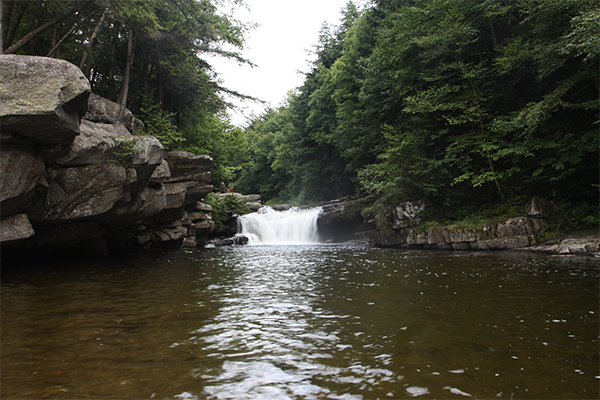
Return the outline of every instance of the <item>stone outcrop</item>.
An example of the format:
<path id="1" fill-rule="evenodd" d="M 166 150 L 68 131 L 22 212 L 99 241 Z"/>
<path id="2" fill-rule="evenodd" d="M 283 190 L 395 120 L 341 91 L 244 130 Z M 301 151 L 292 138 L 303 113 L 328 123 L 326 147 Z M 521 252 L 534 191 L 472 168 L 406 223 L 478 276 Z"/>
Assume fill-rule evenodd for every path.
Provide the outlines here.
<path id="1" fill-rule="evenodd" d="M 590 254 L 594 253 L 597 254 L 600 252 L 600 231 L 596 230 L 590 230 L 588 231 L 581 231 L 572 233 L 566 236 L 553 239 L 527 249 L 528 250 L 539 251 L 557 255 Z"/>
<path id="2" fill-rule="evenodd" d="M 408 228 L 392 231 L 373 231 L 370 240 L 373 245 L 380 247 L 408 247 L 453 250 L 497 250 L 521 248 L 535 245 L 536 241 L 532 225 L 528 217 L 508 218 L 494 223 L 490 222 L 476 227 L 460 226 L 432 227 L 426 229 Z"/>
<path id="3" fill-rule="evenodd" d="M 363 238 L 366 234 L 374 229 L 374 225 L 364 221 L 360 213 L 360 209 L 354 208 L 351 201 L 354 197 L 348 197 L 311 205 L 306 207 L 321 207 L 322 211 L 317 220 L 320 238 L 327 242 L 341 242 Z"/>
<path id="4" fill-rule="evenodd" d="M 0 242 L 6 243 L 19 242 L 36 234 L 29 220 L 25 214 L 16 214 L 0 219 Z"/>
<path id="5" fill-rule="evenodd" d="M 171 247 L 203 245 L 209 232 L 214 228 L 208 205 L 202 203 L 203 197 L 213 189 L 210 183 L 211 157 L 183 152 L 167 152 L 155 137 L 132 134 L 140 132 L 144 125 L 126 109 L 124 121 L 118 121 L 119 105 L 90 93 L 90 84 L 77 67 L 63 60 L 13 55 L 0 57 L 0 114 L 2 126 L 0 185 L 0 242 L 4 249 L 12 247 L 58 249 L 76 244 L 87 251 L 98 252 L 140 245 L 147 247 L 167 245 Z"/>
<path id="6" fill-rule="evenodd" d="M 415 202 L 405 202 L 395 207 L 394 212 L 394 220 L 393 229 L 400 229 L 418 225 L 421 221 L 417 216 L 418 213 L 426 209 L 425 203 L 422 201 Z"/>
<path id="7" fill-rule="evenodd" d="M 69 143 L 79 134 L 79 123 L 87 109 L 87 99 L 90 94 L 90 84 L 81 71 L 73 64 L 59 60 L 49 58 L 11 55 L 3 55 L 0 65 L 0 124 L 4 135 L 16 134 L 39 145 Z"/>
<path id="8" fill-rule="evenodd" d="M 126 109 L 124 112 L 123 118 L 119 121 L 119 117 L 121 106 L 117 103 L 111 101 L 95 94 L 91 93 L 88 100 L 88 108 L 84 118 L 93 122 L 99 122 L 107 124 L 113 124 L 122 123 L 130 132 L 141 131 L 144 129 L 144 125 L 142 121 L 134 117 L 130 110 Z"/>
<path id="9" fill-rule="evenodd" d="M 539 243 L 538 238 L 548 226 L 546 219 L 552 214 L 551 205 L 547 200 L 534 196 L 525 207 L 524 215 L 493 221 L 491 220 L 474 226 L 470 225 L 458 225 L 419 227 L 420 222 L 416 213 L 406 212 L 399 212 L 397 207 L 395 214 L 394 230 L 386 231 L 374 230 L 370 236 L 370 243 L 378 247 L 397 247 L 450 250 L 477 250 L 481 251 L 500 250 L 528 250 L 559 254 L 599 253 L 600 249 L 600 238 L 597 232 L 589 232 L 581 237 L 571 237 L 556 239 L 550 242 Z M 424 209 L 424 203 L 419 207 L 408 206 L 404 203 L 400 206 L 400 210 L 409 210 Z"/>
<path id="10" fill-rule="evenodd" d="M 228 238 L 215 239 L 210 241 L 209 244 L 216 247 L 228 246 L 237 245 L 245 245 L 247 244 L 249 240 L 247 236 L 241 235 L 235 235 L 235 236 Z"/>

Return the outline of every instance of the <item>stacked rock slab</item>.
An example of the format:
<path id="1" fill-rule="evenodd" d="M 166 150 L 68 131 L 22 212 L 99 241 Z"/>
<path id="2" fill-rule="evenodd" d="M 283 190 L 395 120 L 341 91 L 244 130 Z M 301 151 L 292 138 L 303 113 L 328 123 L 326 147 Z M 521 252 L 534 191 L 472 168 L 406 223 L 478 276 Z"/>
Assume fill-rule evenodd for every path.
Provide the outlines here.
<path id="1" fill-rule="evenodd" d="M 538 197 L 533 197 L 526 206 L 522 215 L 483 223 L 476 226 L 456 225 L 428 227 L 419 227 L 420 221 L 416 213 L 407 211 L 414 210 L 421 211 L 426 207 L 422 201 L 415 204 L 403 203 L 396 208 L 394 225 L 394 229 L 389 231 L 373 231 L 370 236 L 370 243 L 378 247 L 401 247 L 452 250 L 476 250 L 480 251 L 499 250 L 529 250 L 540 251 L 557 254 L 579 254 L 583 253 L 596 254 L 600 249 L 600 238 L 597 231 L 587 233 L 581 237 L 573 237 L 557 238 L 552 241 L 539 244 L 535 236 L 544 231 L 548 226 L 547 218 L 552 214 L 552 208 L 550 202 Z"/>
<path id="2" fill-rule="evenodd" d="M 409 227 L 391 231 L 373 231 L 370 240 L 373 245 L 380 247 L 407 247 L 452 250 L 499 250 L 523 248 L 537 244 L 530 219 L 526 217 L 505 218 L 498 222 L 484 224 L 476 227 L 456 226 L 434 227 L 424 229 Z"/>
<path id="3" fill-rule="evenodd" d="M 0 242 L 3 248 L 18 247 L 30 248 L 39 247 L 106 252 L 107 247 L 124 247 L 143 244 L 147 246 L 168 242 L 173 246 L 181 246 L 183 241 L 201 243 L 196 237 L 211 229 L 203 222 L 192 228 L 184 211 L 198 211 L 204 214 L 191 222 L 210 220 L 210 213 L 200 200 L 213 188 L 209 185 L 211 157 L 179 152 L 167 153 L 157 138 L 137 134 L 144 125 L 127 110 L 122 124 L 118 119 L 120 105 L 91 93 L 89 82 L 77 67 L 63 60 L 27 56 L 5 55 L 0 58 L 0 112 L 1 132 L 0 161 Z M 155 217 L 161 216 L 159 224 L 171 224 L 166 236 L 162 225 L 154 230 Z M 173 198 L 173 184 L 180 185 L 177 202 Z M 174 173 L 170 169 L 171 158 L 180 160 L 172 164 Z M 170 209 L 179 209 L 174 213 L 164 213 Z"/>
<path id="4" fill-rule="evenodd" d="M 214 229 L 211 213 L 211 206 L 202 202 L 203 198 L 214 189 L 210 182 L 211 176 L 209 170 L 212 165 L 212 159 L 206 155 L 195 155 L 189 152 L 179 151 L 165 153 L 165 163 L 156 170 L 153 179 L 160 180 L 165 190 L 165 205 L 162 211 L 146 219 L 143 223 L 153 232 L 150 236 L 146 230 L 144 237 L 158 243 L 166 243 L 175 241 L 183 247 L 192 247 L 203 246 L 206 242 L 208 234 Z"/>

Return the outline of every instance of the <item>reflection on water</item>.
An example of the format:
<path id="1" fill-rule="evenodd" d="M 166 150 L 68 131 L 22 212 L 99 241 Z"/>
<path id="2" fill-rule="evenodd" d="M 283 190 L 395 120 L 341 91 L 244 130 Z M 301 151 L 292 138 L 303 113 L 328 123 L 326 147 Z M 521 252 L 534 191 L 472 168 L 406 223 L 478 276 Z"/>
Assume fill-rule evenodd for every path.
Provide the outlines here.
<path id="1" fill-rule="evenodd" d="M 439 398 L 598 398 L 600 379 L 598 349 L 598 259 L 553 257 L 520 253 L 464 253 L 382 250 L 355 245 L 251 246 L 133 256 L 32 268 L 2 268 L 2 398 L 31 398 L 312 399 Z"/>

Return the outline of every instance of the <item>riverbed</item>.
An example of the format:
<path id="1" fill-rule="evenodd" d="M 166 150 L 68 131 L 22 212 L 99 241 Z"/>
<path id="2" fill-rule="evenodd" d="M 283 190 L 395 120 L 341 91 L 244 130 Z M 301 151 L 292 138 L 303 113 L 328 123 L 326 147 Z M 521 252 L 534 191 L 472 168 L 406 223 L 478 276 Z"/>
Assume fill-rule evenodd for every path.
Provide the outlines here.
<path id="1" fill-rule="evenodd" d="M 521 252 L 447 252 L 375 249 L 364 243 L 349 244 L 259 245 L 118 256 L 84 261 L 49 262 L 36 265 L 2 265 L 2 297 L 1 386 L 3 399 L 293 399 L 462 398 L 599 399 L 599 263 L 594 257 L 559 257 Z"/>

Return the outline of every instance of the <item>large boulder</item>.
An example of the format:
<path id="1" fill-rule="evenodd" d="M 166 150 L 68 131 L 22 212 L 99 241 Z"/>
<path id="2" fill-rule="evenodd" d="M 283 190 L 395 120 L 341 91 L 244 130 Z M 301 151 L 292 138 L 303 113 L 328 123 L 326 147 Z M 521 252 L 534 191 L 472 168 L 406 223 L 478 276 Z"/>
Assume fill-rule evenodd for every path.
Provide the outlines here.
<path id="1" fill-rule="evenodd" d="M 164 185 L 166 193 L 166 204 L 165 208 L 168 209 L 179 208 L 184 205 L 187 189 L 186 185 L 183 183 L 169 183 Z"/>
<path id="2" fill-rule="evenodd" d="M 109 124 L 98 122 L 94 123 L 84 119 L 81 124 L 81 134 L 74 139 L 67 155 L 53 160 L 58 165 L 71 167 L 75 166 L 96 165 L 111 163 L 134 168 L 136 178 L 128 188 L 132 195 L 141 192 L 148 183 L 156 167 L 163 162 L 163 147 L 159 140 L 151 136 L 133 136 L 121 123 Z"/>
<path id="3" fill-rule="evenodd" d="M 55 163 L 62 166 L 74 166 L 95 165 L 104 164 L 116 159 L 118 155 L 124 152 L 124 147 L 131 139 L 131 135 L 127 129 L 121 124 L 116 124 L 94 123 L 83 119 L 81 122 L 80 134 L 74 140 L 67 155 L 54 160 Z"/>
<path id="4" fill-rule="evenodd" d="M 413 202 L 406 202 L 402 203 L 395 207 L 394 212 L 394 223 L 393 225 L 394 229 L 400 229 L 408 227 L 417 225 L 420 223 L 420 219 L 416 217 L 419 212 L 425 210 L 426 206 L 423 201 L 417 201 Z"/>
<path id="5" fill-rule="evenodd" d="M 190 181 L 186 182 L 181 182 L 186 185 L 186 194 L 185 198 L 184 205 L 190 205 L 203 200 L 206 195 L 212 192 L 214 188 L 213 185 L 207 184 L 202 183 L 197 181 Z"/>
<path id="6" fill-rule="evenodd" d="M 68 220 L 93 217 L 103 214 L 112 208 L 116 202 L 123 198 L 124 188 L 127 183 L 127 171 L 123 167 L 111 163 L 106 164 L 85 166 L 80 167 L 64 168 L 49 171 L 49 177 L 50 183 L 46 193 L 36 198 L 29 211 L 30 217 L 37 221 Z"/>
<path id="7" fill-rule="evenodd" d="M 78 134 L 80 121 L 87 110 L 87 100 L 90 93 L 90 84 L 82 72 L 75 65 L 63 60 L 40 57 L 12 55 L 2 55 L 0 59 L 0 125 L 3 131 L 12 131 L 40 145 L 68 143 Z"/>
<path id="8" fill-rule="evenodd" d="M 125 221 L 142 220 L 158 214 L 165 209 L 167 202 L 167 195 L 164 187 L 161 185 L 155 188 L 151 187 L 144 188 L 141 192 L 136 194 L 127 202 L 119 202 L 106 214 L 101 217 L 109 225 L 113 225 L 121 223 Z"/>
<path id="9" fill-rule="evenodd" d="M 155 170 L 163 161 L 164 149 L 159 140 L 151 136 L 133 136 L 130 147 L 132 152 L 131 161 L 131 167 L 135 169 L 137 173 L 137 179 L 131 188 L 132 194 L 140 193 L 148 184 Z"/>
<path id="10" fill-rule="evenodd" d="M 199 181 L 197 182 L 208 183 L 210 180 L 210 175 L 209 171 L 212 165 L 213 161 L 211 157 L 207 155 L 195 155 L 191 152 L 179 151 L 171 151 L 166 154 L 166 158 L 170 171 L 171 176 L 167 182 Z"/>
<path id="11" fill-rule="evenodd" d="M 163 160 L 154 170 L 150 178 L 149 182 L 154 184 L 159 183 L 163 183 L 167 181 L 171 176 L 169 166 L 167 160 L 163 159 Z"/>
<path id="12" fill-rule="evenodd" d="M 119 120 L 119 116 L 121 108 L 119 104 L 97 95 L 91 92 L 88 102 L 87 112 L 83 118 L 93 122 L 99 122 L 107 124 L 113 124 L 122 123 L 129 132 L 132 132 L 144 129 L 143 123 L 139 119 L 135 118 L 129 109 L 125 109 L 121 122 Z"/>
<path id="13" fill-rule="evenodd" d="M 25 239 L 35 234 L 35 232 L 29 220 L 25 214 L 17 214 L 0 219 L 0 242 L 4 243 L 7 242 L 12 242 Z"/>

